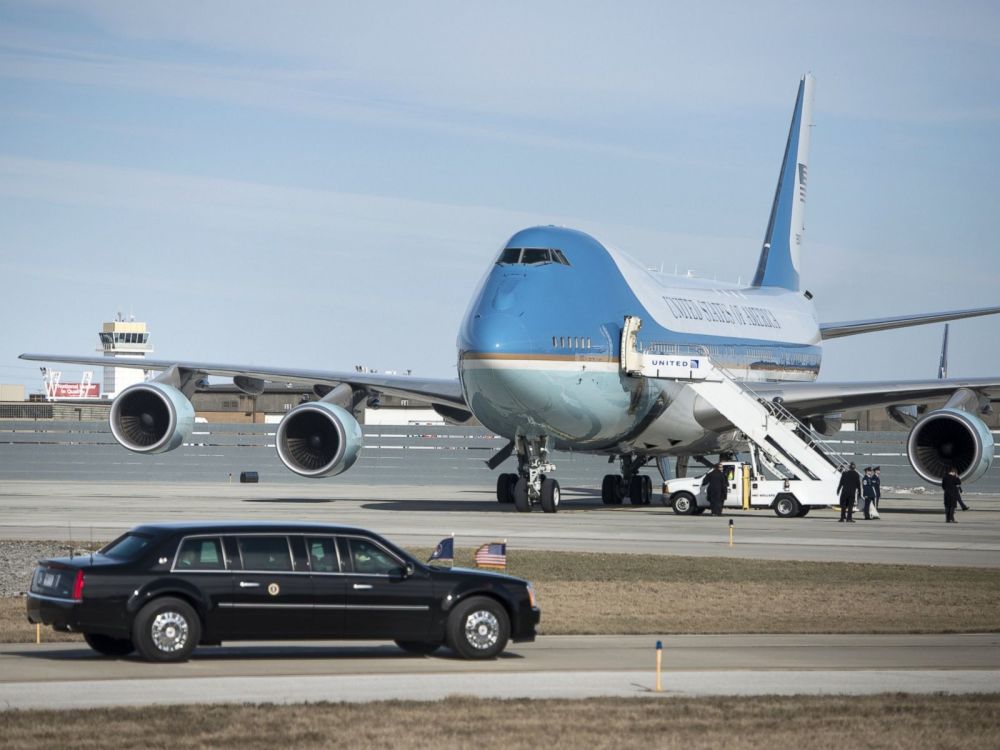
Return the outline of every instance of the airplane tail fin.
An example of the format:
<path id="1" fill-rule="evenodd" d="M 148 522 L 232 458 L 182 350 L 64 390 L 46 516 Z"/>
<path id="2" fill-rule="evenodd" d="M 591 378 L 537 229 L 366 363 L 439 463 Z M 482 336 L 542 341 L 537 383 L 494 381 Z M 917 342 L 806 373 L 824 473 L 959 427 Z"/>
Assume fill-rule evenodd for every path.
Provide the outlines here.
<path id="1" fill-rule="evenodd" d="M 752 287 L 773 286 L 791 290 L 799 290 L 799 251 L 803 233 L 808 163 L 808 153 L 814 78 L 808 73 L 801 78 L 781 169 L 762 249 Z"/>

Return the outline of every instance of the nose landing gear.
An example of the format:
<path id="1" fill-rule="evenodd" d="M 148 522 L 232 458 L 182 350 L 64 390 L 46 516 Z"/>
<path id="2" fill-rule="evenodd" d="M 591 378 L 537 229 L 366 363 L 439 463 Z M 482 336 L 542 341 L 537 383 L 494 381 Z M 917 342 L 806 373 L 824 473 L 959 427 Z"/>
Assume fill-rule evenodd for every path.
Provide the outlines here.
<path id="1" fill-rule="evenodd" d="M 518 461 L 518 473 L 501 474 L 497 480 L 497 500 L 504 504 L 512 503 L 518 512 L 530 512 L 533 505 L 540 505 L 544 513 L 556 513 L 562 496 L 558 482 L 545 474 L 555 470 L 555 466 L 548 461 L 548 439 L 544 437 L 532 440 L 520 437 L 516 441 Z"/>

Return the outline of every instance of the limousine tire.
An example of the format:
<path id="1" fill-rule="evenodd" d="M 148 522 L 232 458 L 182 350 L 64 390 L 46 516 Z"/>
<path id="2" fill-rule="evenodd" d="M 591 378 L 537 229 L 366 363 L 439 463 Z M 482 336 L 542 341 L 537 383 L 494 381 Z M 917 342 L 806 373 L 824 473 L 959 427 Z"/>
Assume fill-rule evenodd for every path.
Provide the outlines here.
<path id="1" fill-rule="evenodd" d="M 183 600 L 172 597 L 163 597 L 154 600 L 143 607 L 136 616 L 133 626 L 133 641 L 140 655 L 149 661 L 166 662 L 178 662 L 187 660 L 200 639 L 201 625 L 197 614 L 191 606 Z"/>
<path id="2" fill-rule="evenodd" d="M 449 617 L 446 630 L 448 646 L 458 655 L 467 659 L 493 659 L 503 651 L 508 641 L 510 630 L 509 618 L 503 606 L 496 601 L 487 597 L 472 597 L 456 606 Z"/>
<path id="3" fill-rule="evenodd" d="M 105 656 L 124 656 L 132 653 L 135 649 L 133 642 L 129 639 L 121 639 L 99 634 L 84 633 L 84 639 L 88 645 L 96 652 Z"/>
<path id="4" fill-rule="evenodd" d="M 428 655 L 439 649 L 442 644 L 433 642 L 411 641 L 404 641 L 396 640 L 395 642 L 398 647 L 409 654 L 418 655 Z"/>

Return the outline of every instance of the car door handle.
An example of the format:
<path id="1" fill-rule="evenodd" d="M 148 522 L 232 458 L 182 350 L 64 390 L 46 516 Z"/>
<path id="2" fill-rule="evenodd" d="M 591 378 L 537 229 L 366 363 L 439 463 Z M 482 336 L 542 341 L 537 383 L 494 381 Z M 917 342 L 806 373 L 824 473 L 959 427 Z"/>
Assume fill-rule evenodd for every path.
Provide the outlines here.
<path id="1" fill-rule="evenodd" d="M 368 590 L 374 588 L 369 584 L 360 584 L 356 583 L 352 585 L 354 590 Z"/>
<path id="2" fill-rule="evenodd" d="M 240 581 L 238 585 L 242 588 L 256 588 L 260 586 L 259 582 L 254 582 Z"/>

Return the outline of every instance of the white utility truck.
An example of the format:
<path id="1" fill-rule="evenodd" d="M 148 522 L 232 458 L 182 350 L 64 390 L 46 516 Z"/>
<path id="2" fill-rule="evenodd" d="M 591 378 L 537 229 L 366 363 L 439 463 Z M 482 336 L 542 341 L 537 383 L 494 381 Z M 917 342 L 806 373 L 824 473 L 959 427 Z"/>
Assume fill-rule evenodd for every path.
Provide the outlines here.
<path id="1" fill-rule="evenodd" d="M 724 502 L 725 508 L 746 510 L 761 509 L 771 509 L 781 518 L 804 517 L 814 507 L 830 506 L 836 503 L 836 485 L 829 481 L 806 481 L 795 479 L 769 479 L 751 463 L 736 461 L 722 461 L 722 470 L 727 480 L 727 495 Z M 680 515 L 700 514 L 709 508 L 706 488 L 701 485 L 706 472 L 698 476 L 673 479 L 664 482 L 662 501 Z"/>

